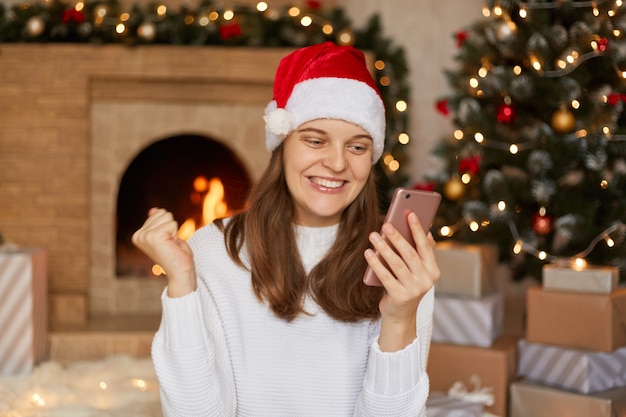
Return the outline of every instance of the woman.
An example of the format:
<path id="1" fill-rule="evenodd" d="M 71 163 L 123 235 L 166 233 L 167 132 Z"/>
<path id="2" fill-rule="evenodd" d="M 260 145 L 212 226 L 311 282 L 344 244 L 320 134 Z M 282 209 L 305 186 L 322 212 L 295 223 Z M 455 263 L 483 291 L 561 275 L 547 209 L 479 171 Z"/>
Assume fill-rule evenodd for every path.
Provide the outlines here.
<path id="1" fill-rule="evenodd" d="M 429 387 L 425 368 L 432 325 L 432 288 L 439 274 L 433 252 L 434 240 L 422 230 L 414 213 L 407 216 L 417 248 L 413 248 L 390 224 L 381 227 L 398 254 L 381 237 L 373 164 L 382 156 L 385 122 L 382 100 L 360 51 L 328 42 L 295 51 L 280 62 L 276 75 L 273 98 L 266 110 L 266 146 L 273 153 L 267 169 L 250 195 L 250 206 L 246 212 L 199 229 L 187 243 L 176 238 L 177 225 L 169 211 L 152 209 L 144 225 L 133 236 L 134 243 L 167 271 L 168 285 L 162 297 L 164 317 L 153 342 L 152 354 L 161 389 L 161 400 L 165 416 L 424 416 Z M 369 263 L 385 287 L 367 287 L 361 280 Z M 370 242 L 390 266 L 388 270 L 370 248 Z"/>

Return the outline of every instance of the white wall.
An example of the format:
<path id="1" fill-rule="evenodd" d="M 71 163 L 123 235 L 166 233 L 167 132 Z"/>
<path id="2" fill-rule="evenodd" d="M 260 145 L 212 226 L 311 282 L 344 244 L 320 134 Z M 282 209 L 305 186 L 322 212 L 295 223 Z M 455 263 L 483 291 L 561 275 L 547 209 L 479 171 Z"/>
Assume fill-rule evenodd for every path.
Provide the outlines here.
<path id="1" fill-rule="evenodd" d="M 404 48 L 410 72 L 411 99 L 412 105 L 410 109 L 410 141 L 408 153 L 411 163 L 405 172 L 415 181 L 420 180 L 423 173 L 441 166 L 440 162 L 432 157 L 431 150 L 433 145 L 452 130 L 451 122 L 435 111 L 435 101 L 449 90 L 443 72 L 443 68 L 452 68 L 456 49 L 454 33 L 477 20 L 482 18 L 482 7 L 484 2 L 477 0 L 439 0 L 435 1 L 423 0 L 337 0 L 352 20 L 355 27 L 362 28 L 373 14 L 380 14 L 383 35 Z"/>
<path id="2" fill-rule="evenodd" d="M 483 2 L 479 0 L 327 0 L 321 2 L 325 6 L 338 5 L 344 9 L 356 28 L 362 28 L 375 13 L 381 17 L 382 35 L 393 40 L 394 44 L 404 47 L 410 72 L 411 100 L 410 116 L 411 124 L 409 133 L 411 140 L 407 153 L 410 160 L 410 167 L 403 167 L 414 182 L 420 180 L 423 173 L 438 167 L 440 163 L 431 156 L 431 147 L 445 135 L 450 133 L 452 128 L 448 119 L 436 112 L 434 106 L 436 100 L 448 91 L 442 69 L 451 67 L 456 49 L 453 35 L 458 30 L 483 17 L 481 13 Z M 287 4 L 302 4 L 304 0 L 265 0 L 276 6 Z M 162 0 L 167 6 L 176 7 L 180 4 L 196 4 L 192 1 L 180 0 Z M 254 4 L 257 0 L 228 0 L 240 4 Z M 23 0 L 0 0 L 3 4 L 23 3 Z M 133 4 L 136 0 L 121 0 L 120 4 Z"/>

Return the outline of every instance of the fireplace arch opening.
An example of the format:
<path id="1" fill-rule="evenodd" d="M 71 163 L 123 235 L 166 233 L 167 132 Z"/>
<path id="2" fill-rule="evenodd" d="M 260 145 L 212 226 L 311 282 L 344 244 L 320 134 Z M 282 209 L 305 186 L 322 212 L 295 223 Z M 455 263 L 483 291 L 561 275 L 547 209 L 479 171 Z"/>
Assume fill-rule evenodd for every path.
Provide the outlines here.
<path id="1" fill-rule="evenodd" d="M 161 273 L 149 258 L 133 245 L 131 239 L 133 233 L 143 224 L 151 207 L 161 207 L 171 211 L 179 226 L 179 237 L 186 239 L 198 228 L 216 218 L 229 216 L 245 208 L 251 181 L 248 171 L 234 152 L 224 144 L 205 136 L 188 134 L 169 137 L 159 140 L 146 147 L 132 160 L 121 178 L 117 197 L 116 212 L 116 278 L 156 276 Z"/>

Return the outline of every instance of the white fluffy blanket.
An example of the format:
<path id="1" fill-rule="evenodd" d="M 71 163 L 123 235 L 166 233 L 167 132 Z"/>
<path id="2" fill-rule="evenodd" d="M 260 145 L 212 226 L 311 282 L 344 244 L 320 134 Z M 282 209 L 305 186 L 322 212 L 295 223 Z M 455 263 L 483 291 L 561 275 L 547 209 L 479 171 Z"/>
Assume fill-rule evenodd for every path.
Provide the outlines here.
<path id="1" fill-rule="evenodd" d="M 55 362 L 43 362 L 29 374 L 0 378 L 0 417 L 146 417 L 162 417 L 159 401 L 158 384 L 150 358 L 135 359 L 127 356 L 114 356 L 100 361 L 86 362 L 78 362 L 65 366 Z"/>

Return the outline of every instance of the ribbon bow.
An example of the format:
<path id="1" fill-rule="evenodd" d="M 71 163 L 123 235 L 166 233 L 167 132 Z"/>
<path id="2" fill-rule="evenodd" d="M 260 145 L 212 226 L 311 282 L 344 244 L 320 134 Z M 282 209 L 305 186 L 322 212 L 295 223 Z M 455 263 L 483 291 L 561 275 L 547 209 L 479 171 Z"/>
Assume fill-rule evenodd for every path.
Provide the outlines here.
<path id="1" fill-rule="evenodd" d="M 472 391 L 468 391 L 467 387 L 460 381 L 455 382 L 448 391 L 448 396 L 461 400 L 471 402 L 481 403 L 487 406 L 493 405 L 495 400 L 492 387 L 481 387 L 480 377 L 474 374 L 470 376 L 470 382 L 472 386 Z"/>

